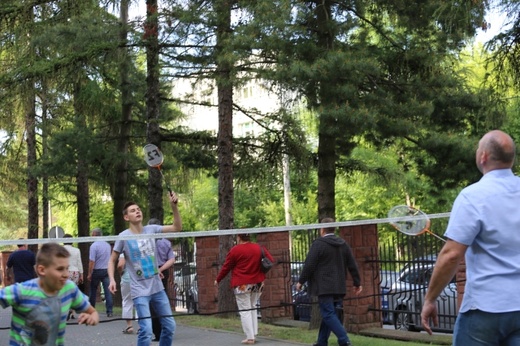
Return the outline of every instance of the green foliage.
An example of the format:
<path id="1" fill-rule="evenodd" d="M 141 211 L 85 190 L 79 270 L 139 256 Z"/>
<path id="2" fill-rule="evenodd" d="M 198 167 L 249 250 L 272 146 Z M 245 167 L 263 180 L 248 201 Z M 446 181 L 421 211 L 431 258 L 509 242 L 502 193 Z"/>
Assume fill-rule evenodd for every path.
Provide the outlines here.
<path id="1" fill-rule="evenodd" d="M 343 220 L 383 217 L 393 205 L 405 203 L 408 197 L 427 212 L 447 212 L 458 190 L 480 177 L 472 162 L 476 140 L 490 128 L 505 128 L 519 141 L 518 99 L 508 84 L 488 79 L 483 58 L 462 48 L 482 23 L 486 2 L 418 1 L 333 2 L 248 0 L 236 4 L 230 31 L 219 48 L 216 44 L 214 27 L 222 14 L 215 11 L 215 1 L 166 1 L 160 17 L 161 103 L 159 122 L 163 151 L 166 158 L 163 169 L 167 180 L 181 196 L 180 207 L 185 230 L 212 230 L 218 228 L 217 140 L 212 133 L 193 133 L 177 126 L 183 115 L 175 106 L 180 103 L 197 103 L 201 100 L 170 94 L 170 80 L 177 78 L 213 81 L 218 72 L 214 67 L 223 61 L 232 63 L 230 83 L 237 89 L 254 80 L 285 100 L 279 110 L 270 113 L 242 105 L 239 110 L 266 130 L 260 135 L 234 139 L 235 228 L 284 225 L 282 155 L 289 155 L 291 183 L 291 214 L 294 225 L 318 222 L 317 168 L 322 158 L 317 152 L 319 134 L 333 138 L 336 175 L 336 219 Z M 0 7 L 0 126 L 6 133 L 0 156 L 0 176 L 3 182 L 0 230 L 22 229 L 27 220 L 26 199 L 23 95 L 28 91 L 27 81 L 32 81 L 37 97 L 39 147 L 37 167 L 30 173 L 49 178 L 53 221 L 75 234 L 77 227 L 76 215 L 78 162 L 85 160 L 89 175 L 91 227 L 100 227 L 112 234 L 112 203 L 117 163 L 128 161 L 128 195 L 124 196 L 146 207 L 148 171 L 141 154 L 147 132 L 145 57 L 140 26 L 129 22 L 130 38 L 128 45 L 131 99 L 122 101 L 120 71 L 122 41 L 119 37 L 120 23 L 95 2 L 35 3 L 35 19 L 27 18 L 27 4 L 5 0 Z M 129 154 L 123 155 L 117 150 L 122 105 L 131 103 L 132 110 Z M 320 16 L 324 5 L 329 5 L 326 19 Z M 85 124 L 78 124 L 78 118 L 86 118 Z M 507 66 L 516 67 L 512 59 Z"/>
<path id="2" fill-rule="evenodd" d="M 205 177 L 192 181 L 185 194 L 181 195 L 180 206 L 179 206 L 183 221 L 183 229 L 196 231 L 211 230 L 218 229 L 218 192 L 216 179 L 209 177 Z"/>
<path id="3" fill-rule="evenodd" d="M 292 344 L 313 344 L 316 340 L 316 335 L 317 331 L 309 328 L 307 324 L 301 326 L 289 327 L 272 324 L 263 323 L 259 323 L 259 336 L 268 336 L 277 340 L 284 340 Z M 360 346 L 402 346 L 403 344 L 408 346 L 435 345 L 445 345 L 450 343 L 452 339 L 450 335 L 438 335 L 430 336 L 426 339 L 420 338 L 421 333 L 415 333 L 418 341 L 410 341 L 404 342 L 400 340 L 395 340 L 370 337 L 349 333 L 349 337 L 353 344 Z M 231 318 L 223 318 L 219 316 L 176 315 L 175 317 L 179 324 L 202 328 L 208 328 L 234 332 L 239 334 L 242 333 L 240 319 L 235 317 Z M 337 345 L 337 340 L 331 339 L 331 345 Z"/>

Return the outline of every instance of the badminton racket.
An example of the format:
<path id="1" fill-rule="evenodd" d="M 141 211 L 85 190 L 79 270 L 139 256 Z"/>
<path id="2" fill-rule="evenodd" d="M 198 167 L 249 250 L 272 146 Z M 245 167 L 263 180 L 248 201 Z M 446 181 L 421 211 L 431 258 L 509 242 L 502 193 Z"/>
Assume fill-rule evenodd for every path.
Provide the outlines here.
<path id="1" fill-rule="evenodd" d="M 429 217 L 425 213 L 418 209 L 404 205 L 400 205 L 392 208 L 388 213 L 388 217 L 390 219 L 390 224 L 399 231 L 407 235 L 416 236 L 425 233 L 425 232 L 430 234 L 445 242 L 446 240 L 434 233 L 429 228 L 431 223 Z"/>
<path id="2" fill-rule="evenodd" d="M 164 158 L 163 154 L 157 146 L 153 144 L 146 144 L 143 149 L 144 153 L 144 158 L 148 166 L 158 169 L 161 175 L 166 187 L 171 195 L 172 191 L 167 182 L 163 173 L 161 169 L 161 165 L 163 164 Z"/>

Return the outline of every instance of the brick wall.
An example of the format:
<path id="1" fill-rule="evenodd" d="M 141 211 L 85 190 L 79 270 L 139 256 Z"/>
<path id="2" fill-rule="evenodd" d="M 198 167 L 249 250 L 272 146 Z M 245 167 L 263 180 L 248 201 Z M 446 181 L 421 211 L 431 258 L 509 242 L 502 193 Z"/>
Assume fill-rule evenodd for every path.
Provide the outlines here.
<path id="1" fill-rule="evenodd" d="M 359 226 L 343 227 L 339 229 L 339 236 L 345 240 L 351 247 L 359 268 L 363 290 L 358 298 L 354 295 L 352 278 L 348 275 L 347 282 L 347 294 L 344 303 L 344 314 L 345 312 L 344 324 L 348 332 L 357 333 L 363 329 L 382 326 L 380 311 L 371 311 L 370 307 L 380 309 L 380 299 L 375 300 L 379 306 L 373 307 L 374 301 L 373 297 L 380 294 L 378 280 L 374 280 L 372 264 L 366 261 L 372 258 L 374 252 L 373 249 L 378 249 L 377 225 L 361 225 Z"/>
<path id="2" fill-rule="evenodd" d="M 219 244 L 219 237 L 200 237 L 196 238 L 197 252 L 196 260 L 199 296 L 199 304 L 198 308 L 200 313 L 205 314 L 209 314 L 218 312 L 218 306 L 217 302 L 218 292 L 218 288 L 213 285 L 218 272 Z"/>
<path id="3" fill-rule="evenodd" d="M 347 299 L 354 296 L 352 278 L 348 278 L 347 283 L 348 291 L 345 303 L 345 326 L 349 332 L 356 333 L 363 329 L 382 325 L 380 312 L 371 311 L 369 307 L 373 307 L 374 294 L 380 295 L 378 281 L 373 279 L 373 271 L 366 259 L 371 259 L 374 249 L 378 249 L 377 225 L 363 225 L 362 226 L 344 227 L 339 230 L 339 236 L 346 240 L 351 246 L 359 267 L 362 280 L 363 291 L 358 299 Z M 219 268 L 217 262 L 218 258 L 219 244 L 218 236 L 212 237 L 201 237 L 196 239 L 197 247 L 197 267 L 199 294 L 199 311 L 203 314 L 209 314 L 217 312 L 217 304 L 218 290 L 213 284 Z M 292 308 L 281 305 L 287 302 L 287 292 L 286 285 L 290 284 L 284 274 L 282 265 L 275 265 L 267 275 L 264 292 L 261 297 L 261 307 L 270 307 L 262 310 L 262 321 L 267 322 L 281 318 L 292 318 Z M 276 260 L 281 261 L 290 249 L 289 232 L 273 232 L 257 234 L 257 242 L 267 248 Z"/>
<path id="4" fill-rule="evenodd" d="M 3 251 L 1 252 L 0 261 L 0 282 L 4 287 L 9 285 L 13 283 L 14 282 L 14 278 L 11 279 L 13 280 L 7 280 L 7 262 L 9 257 L 13 251 Z"/>
<path id="5" fill-rule="evenodd" d="M 260 306 L 265 307 L 278 306 L 274 308 L 262 309 L 262 321 L 268 322 L 279 318 L 292 316 L 291 310 L 281 305 L 287 301 L 286 294 L 286 289 L 287 279 L 283 274 L 282 265 L 275 265 L 266 275 L 264 291 L 260 300 Z M 257 235 L 257 243 L 266 247 L 277 262 L 282 261 L 284 253 L 288 251 L 290 242 L 289 241 L 289 232 L 275 232 L 271 233 L 263 233 Z"/>

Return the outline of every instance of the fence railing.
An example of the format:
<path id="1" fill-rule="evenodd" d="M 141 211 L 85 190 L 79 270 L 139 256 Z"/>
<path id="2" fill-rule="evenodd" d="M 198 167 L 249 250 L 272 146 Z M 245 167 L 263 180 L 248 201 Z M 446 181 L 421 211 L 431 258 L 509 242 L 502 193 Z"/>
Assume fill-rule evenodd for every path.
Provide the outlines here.
<path id="1" fill-rule="evenodd" d="M 370 265 L 372 278 L 380 285 L 380 293 L 373 295 L 374 307 L 381 306 L 381 309 L 374 309 L 382 314 L 383 322 L 405 330 L 417 330 L 421 328 L 420 321 L 420 313 L 425 292 L 428 286 L 432 271 L 438 254 L 444 243 L 437 238 L 426 234 L 413 237 L 396 232 L 392 237 L 380 239 L 379 246 L 366 261 Z M 293 306 L 293 315 L 295 319 L 306 320 L 310 319 L 310 298 L 304 293 L 299 293 L 294 290 L 294 286 L 299 276 L 306 256 L 312 243 L 318 236 L 317 231 L 313 230 L 291 231 L 291 250 L 282 258 L 286 285 L 286 302 L 281 303 L 287 306 Z M 197 279 L 192 242 L 191 238 L 174 247 L 178 257 L 185 260 L 176 262 L 170 276 L 168 290 L 172 305 L 179 309 L 185 309 L 191 312 L 197 312 Z M 438 300 L 439 318 L 439 331 L 452 332 L 457 314 L 457 292 L 454 279 L 442 293 Z"/>
<path id="2" fill-rule="evenodd" d="M 374 253 L 370 262 L 374 277 L 378 277 L 381 289 L 381 295 L 373 298 L 381 300 L 381 310 L 384 323 L 393 324 L 396 329 L 415 331 L 421 329 L 420 314 L 424 300 L 424 296 L 428 287 L 438 254 L 444 242 L 432 236 L 424 235 L 413 237 L 397 233 L 384 242 L 380 242 L 378 252 Z M 436 331 L 452 332 L 457 314 L 457 308 L 458 300 L 455 276 L 451 282 L 442 292 L 437 301 L 437 305 L 439 316 L 439 325 Z"/>

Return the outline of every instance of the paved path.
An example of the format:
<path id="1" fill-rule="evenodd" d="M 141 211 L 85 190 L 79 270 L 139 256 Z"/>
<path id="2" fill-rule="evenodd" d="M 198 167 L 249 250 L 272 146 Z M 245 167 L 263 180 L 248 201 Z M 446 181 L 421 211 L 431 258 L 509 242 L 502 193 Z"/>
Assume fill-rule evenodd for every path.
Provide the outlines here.
<path id="1" fill-rule="evenodd" d="M 96 326 L 90 326 L 70 324 L 67 326 L 65 340 L 67 346 L 98 345 L 123 346 L 136 346 L 136 334 L 129 335 L 121 333 L 126 324 L 121 320 L 115 320 L 111 321 L 105 317 L 102 312 L 100 315 L 101 323 Z M 178 323 L 173 345 L 178 346 L 226 346 L 241 345 L 241 340 L 245 338 L 243 334 L 184 326 Z M 0 346 L 8 345 L 11 312 L 10 308 L 4 309 L 0 309 Z M 264 346 L 301 345 L 303 344 L 294 343 L 266 338 L 257 337 L 257 345 Z M 152 346 L 159 344 L 156 342 L 152 342 Z M 114 316 L 116 319 L 121 316 Z M 134 322 L 136 328 L 138 324 Z"/>

